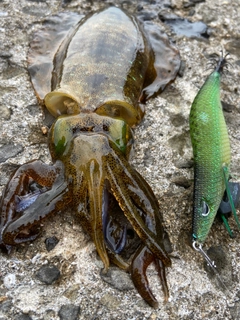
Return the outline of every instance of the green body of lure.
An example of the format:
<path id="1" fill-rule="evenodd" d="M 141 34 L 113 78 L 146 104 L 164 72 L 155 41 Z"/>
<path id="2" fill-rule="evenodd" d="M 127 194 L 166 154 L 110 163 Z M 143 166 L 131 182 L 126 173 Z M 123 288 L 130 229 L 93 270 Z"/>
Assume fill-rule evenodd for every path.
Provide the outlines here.
<path id="1" fill-rule="evenodd" d="M 207 79 L 195 98 L 192 105 L 190 115 L 190 132 L 194 157 L 194 198 L 193 221 L 193 240 L 199 244 L 203 244 L 209 232 L 218 209 L 225 190 L 225 183 L 228 179 L 229 175 L 230 155 L 230 146 L 228 134 L 220 99 L 220 77 L 221 69 L 217 68 Z"/>

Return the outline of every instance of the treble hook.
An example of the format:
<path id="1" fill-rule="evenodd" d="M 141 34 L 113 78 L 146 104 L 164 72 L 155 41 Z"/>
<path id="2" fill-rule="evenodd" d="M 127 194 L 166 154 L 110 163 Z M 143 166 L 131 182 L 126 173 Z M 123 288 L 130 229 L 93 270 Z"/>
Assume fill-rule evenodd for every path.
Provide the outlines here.
<path id="1" fill-rule="evenodd" d="M 212 261 L 205 251 L 202 249 L 202 245 L 201 244 L 197 244 L 197 242 L 195 241 L 193 241 L 192 245 L 195 250 L 199 252 L 200 252 L 200 253 L 204 258 L 206 261 L 208 266 L 209 265 L 214 271 L 215 272 L 216 270 L 216 265 L 214 261 Z"/>
<path id="2" fill-rule="evenodd" d="M 197 251 L 203 256 L 206 261 L 208 266 L 210 266 L 210 267 L 213 271 L 222 287 L 225 289 L 227 295 L 230 296 L 231 296 L 230 292 L 226 286 L 223 282 L 216 268 L 216 265 L 214 261 L 212 261 L 205 251 L 202 249 L 202 245 L 197 243 L 198 242 L 194 241 L 192 243 L 193 248 Z"/>

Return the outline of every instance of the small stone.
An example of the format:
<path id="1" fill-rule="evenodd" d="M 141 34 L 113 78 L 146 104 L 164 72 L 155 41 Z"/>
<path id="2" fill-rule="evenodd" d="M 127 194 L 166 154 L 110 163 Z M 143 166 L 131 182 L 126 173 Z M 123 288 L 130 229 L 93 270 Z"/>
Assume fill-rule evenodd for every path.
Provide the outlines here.
<path id="1" fill-rule="evenodd" d="M 49 285 L 51 284 L 58 279 L 59 279 L 60 275 L 60 271 L 59 270 L 56 266 L 52 265 L 49 264 L 49 265 L 42 266 L 35 274 L 37 279 L 46 284 Z"/>
<path id="2" fill-rule="evenodd" d="M 15 156 L 23 151 L 23 146 L 18 144 L 16 145 L 12 144 L 14 143 L 10 143 L 5 145 L 4 144 L 1 148 L 0 146 L 0 163 L 5 161 L 10 158 L 15 157 Z"/>
<path id="3" fill-rule="evenodd" d="M 121 291 L 130 290 L 134 289 L 134 286 L 130 277 L 127 273 L 123 271 L 113 267 L 108 269 L 107 273 L 105 273 L 101 272 L 100 275 L 103 280 L 115 288 Z"/>
<path id="4" fill-rule="evenodd" d="M 181 159 L 179 161 L 178 159 L 175 163 L 175 166 L 180 169 L 189 168 L 193 167 L 193 160 Z"/>
<path id="5" fill-rule="evenodd" d="M 178 75 L 179 77 L 183 77 L 185 69 L 186 69 L 186 61 L 185 60 L 181 60 L 180 69 L 179 67 Z"/>
<path id="6" fill-rule="evenodd" d="M 71 300 L 72 300 L 72 301 L 77 299 L 79 288 L 80 290 L 80 285 L 78 284 L 76 284 L 72 286 L 66 290 L 66 291 L 62 294 L 66 297 Z"/>
<path id="7" fill-rule="evenodd" d="M 77 320 L 80 314 L 80 307 L 73 304 L 67 304 L 69 305 L 65 305 L 61 306 L 60 311 L 59 309 L 58 315 L 60 318 L 60 320 Z"/>
<path id="8" fill-rule="evenodd" d="M 0 105 L 0 119 L 9 120 L 11 116 L 11 110 L 7 107 L 3 105 Z"/>
<path id="9" fill-rule="evenodd" d="M 45 240 L 45 245 L 48 252 L 54 249 L 58 242 L 59 242 L 59 238 L 58 240 L 55 236 L 47 238 Z"/>
<path id="10" fill-rule="evenodd" d="M 12 54 L 10 52 L 6 51 L 0 51 L 0 57 L 4 59 L 8 59 L 12 57 Z"/>
<path id="11" fill-rule="evenodd" d="M 14 316 L 14 320 L 32 320 L 32 318 L 27 314 L 23 314 L 19 315 L 18 314 L 15 318 Z"/>
<path id="12" fill-rule="evenodd" d="M 105 306 L 109 309 L 112 310 L 118 308 L 121 302 L 121 301 L 112 295 L 110 294 L 105 294 L 100 300 L 101 304 Z"/>
<path id="13" fill-rule="evenodd" d="M 27 106 L 27 111 L 30 115 L 34 116 L 38 116 L 40 111 L 39 105 L 33 104 L 31 104 Z"/>
<path id="14" fill-rule="evenodd" d="M 10 274 L 10 273 L 8 274 L 4 277 L 3 282 L 6 288 L 7 287 L 9 289 L 15 286 L 16 282 L 16 275 L 14 274 Z"/>
<path id="15" fill-rule="evenodd" d="M 62 6 L 65 6 L 71 2 L 73 0 L 62 0 Z"/>
<path id="16" fill-rule="evenodd" d="M 7 297 L 5 296 L 0 296 L 0 303 L 1 303 L 7 300 Z"/>
<path id="17" fill-rule="evenodd" d="M 224 111 L 228 113 L 232 113 L 235 108 L 235 106 L 231 104 L 227 103 L 223 101 L 221 101 L 222 105 Z"/>
<path id="18" fill-rule="evenodd" d="M 41 129 L 43 134 L 46 135 L 48 132 L 49 131 L 47 126 L 42 126 Z"/>

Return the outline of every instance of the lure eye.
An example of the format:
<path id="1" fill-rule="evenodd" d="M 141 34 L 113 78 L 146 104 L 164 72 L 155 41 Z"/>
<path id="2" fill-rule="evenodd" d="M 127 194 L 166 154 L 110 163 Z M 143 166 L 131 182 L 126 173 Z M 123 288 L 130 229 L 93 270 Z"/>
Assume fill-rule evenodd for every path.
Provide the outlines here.
<path id="1" fill-rule="evenodd" d="M 210 209 L 207 203 L 203 201 L 202 208 L 202 216 L 208 216 L 210 212 Z"/>

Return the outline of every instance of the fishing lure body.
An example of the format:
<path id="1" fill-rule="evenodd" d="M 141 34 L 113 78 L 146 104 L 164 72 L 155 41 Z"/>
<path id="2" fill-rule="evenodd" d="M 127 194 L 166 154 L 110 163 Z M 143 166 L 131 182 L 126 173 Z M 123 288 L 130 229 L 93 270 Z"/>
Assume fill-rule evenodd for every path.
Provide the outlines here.
<path id="1" fill-rule="evenodd" d="M 168 292 L 164 269 L 172 263 L 163 244 L 164 233 L 161 222 L 161 215 L 157 200 L 148 184 L 131 166 L 128 161 L 133 139 L 131 128 L 140 122 L 144 114 L 141 102 L 161 89 L 176 76 L 180 63 L 179 53 L 170 43 L 165 35 L 155 29 L 146 36 L 151 27 L 143 28 L 136 19 L 117 8 L 111 7 L 84 19 L 75 14 L 69 16 L 63 15 L 50 23 L 50 31 L 44 30 L 36 35 L 29 53 L 29 70 L 34 88 L 39 100 L 56 119 L 49 132 L 49 147 L 53 164 L 47 165 L 37 160 L 25 164 L 16 171 L 7 185 L 1 203 L 0 245 L 8 249 L 13 245 L 36 238 L 40 224 L 48 215 L 70 207 L 75 211 L 80 223 L 93 240 L 106 271 L 111 261 L 122 268 L 130 270 L 134 284 L 141 295 L 150 305 L 156 307 L 157 302 L 149 287 L 146 272 L 148 265 L 153 262 L 156 266 L 158 273 L 163 285 L 164 295 L 167 300 Z M 128 229 L 133 230 L 139 242 L 130 258 L 126 260 L 123 254 L 131 242 L 128 238 Z M 34 192 L 30 192 L 33 183 L 37 186 Z"/>
<path id="2" fill-rule="evenodd" d="M 226 57 L 220 57 L 216 69 L 211 73 L 199 91 L 193 102 L 190 113 L 190 132 L 193 150 L 194 160 L 194 193 L 193 216 L 193 230 L 192 237 L 194 242 L 200 245 L 204 244 L 218 210 L 226 189 L 236 221 L 238 222 L 228 182 L 229 178 L 229 171 L 231 156 L 230 145 L 227 128 L 225 121 L 220 98 L 220 80 L 224 65 L 226 64 Z M 226 222 L 228 230 L 231 236 L 231 231 Z"/>

